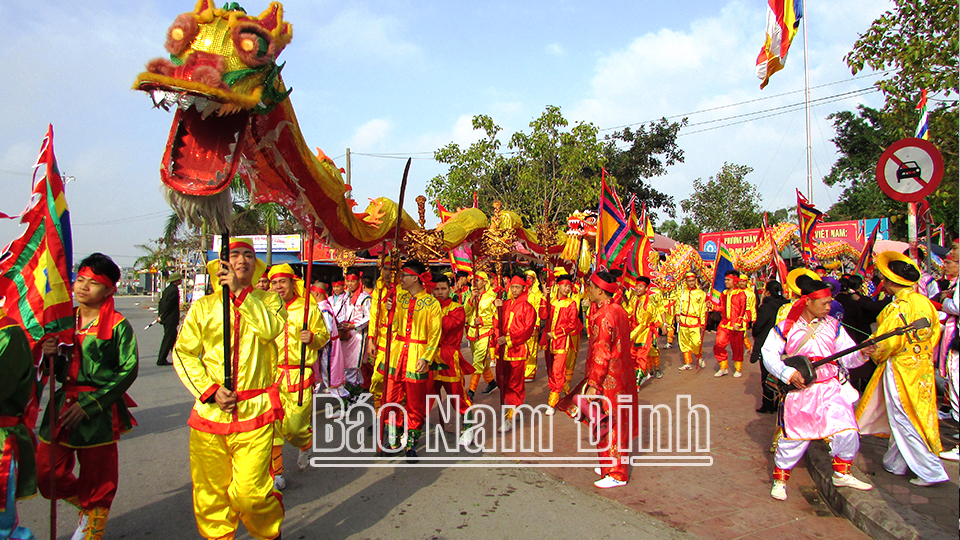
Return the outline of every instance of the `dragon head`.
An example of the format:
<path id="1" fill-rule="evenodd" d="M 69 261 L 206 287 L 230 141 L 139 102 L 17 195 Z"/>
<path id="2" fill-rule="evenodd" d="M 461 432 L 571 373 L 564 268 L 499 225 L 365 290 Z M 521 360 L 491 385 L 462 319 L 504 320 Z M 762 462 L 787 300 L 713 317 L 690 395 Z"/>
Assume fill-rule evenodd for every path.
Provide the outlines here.
<path id="1" fill-rule="evenodd" d="M 216 9 L 213 0 L 198 0 L 194 11 L 179 15 L 167 32 L 166 48 L 171 57 L 153 59 L 138 77 L 134 88 L 151 94 L 155 107 L 176 110 L 161 168 L 161 178 L 166 186 L 183 195 L 203 197 L 220 193 L 228 187 L 236 172 L 243 149 L 245 134 L 252 114 L 266 114 L 289 96 L 280 77 L 282 66 L 276 63 L 276 58 L 292 38 L 291 24 L 283 21 L 283 7 L 275 1 L 257 17 L 250 16 L 235 1 Z"/>

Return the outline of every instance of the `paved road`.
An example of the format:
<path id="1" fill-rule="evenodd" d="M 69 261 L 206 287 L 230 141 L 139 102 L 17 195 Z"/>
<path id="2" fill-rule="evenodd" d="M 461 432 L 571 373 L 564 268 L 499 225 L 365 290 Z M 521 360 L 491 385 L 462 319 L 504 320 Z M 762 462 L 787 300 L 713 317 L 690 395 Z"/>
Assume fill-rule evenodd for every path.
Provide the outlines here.
<path id="1" fill-rule="evenodd" d="M 312 468 L 301 474 L 296 471 L 294 452 L 286 452 L 287 486 L 283 498 L 287 509 L 284 539 L 370 539 L 419 538 L 455 539 L 504 538 L 529 539 L 586 537 L 601 538 L 692 538 L 696 537 L 597 494 L 575 487 L 535 468 L 447 468 L 425 469 L 380 468 Z M 146 331 L 142 328 L 156 316 L 145 307 L 156 305 L 147 298 L 119 298 L 117 305 L 137 330 L 141 356 L 140 376 L 129 393 L 139 406 L 133 411 L 140 425 L 122 438 L 120 445 L 120 483 L 105 538 L 148 539 L 199 539 L 193 518 L 189 472 L 187 419 L 193 401 L 172 369 L 154 365 L 162 331 L 158 325 Z M 49 500 L 37 497 L 20 503 L 21 523 L 31 528 L 38 538 L 49 538 Z M 73 507 L 60 503 L 59 539 L 69 539 L 75 525 Z M 250 538 L 244 531 L 237 538 Z"/>

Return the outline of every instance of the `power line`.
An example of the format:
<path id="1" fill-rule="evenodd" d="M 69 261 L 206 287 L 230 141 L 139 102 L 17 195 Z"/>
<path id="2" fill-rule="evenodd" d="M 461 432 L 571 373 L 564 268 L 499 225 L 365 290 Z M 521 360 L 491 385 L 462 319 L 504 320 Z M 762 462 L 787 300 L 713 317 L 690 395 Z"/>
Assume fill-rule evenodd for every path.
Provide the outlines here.
<path id="1" fill-rule="evenodd" d="M 134 216 L 112 220 L 98 222 L 82 223 L 72 223 L 71 227 L 102 225 L 122 223 L 145 220 L 161 215 L 169 215 L 169 212 L 163 211 L 149 214 L 137 216 Z"/>

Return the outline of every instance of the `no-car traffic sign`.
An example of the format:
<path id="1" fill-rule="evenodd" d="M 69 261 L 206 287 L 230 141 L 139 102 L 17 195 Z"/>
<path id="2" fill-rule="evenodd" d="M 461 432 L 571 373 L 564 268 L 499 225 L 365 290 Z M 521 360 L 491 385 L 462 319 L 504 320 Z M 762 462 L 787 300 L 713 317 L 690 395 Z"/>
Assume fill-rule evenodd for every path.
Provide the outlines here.
<path id="1" fill-rule="evenodd" d="M 938 186 L 942 178 L 944 167 L 942 156 L 936 146 L 928 141 L 917 138 L 905 138 L 894 143 L 884 151 L 879 160 L 876 175 L 879 186 L 884 193 L 895 200 L 903 202 L 918 202 L 933 192 Z"/>

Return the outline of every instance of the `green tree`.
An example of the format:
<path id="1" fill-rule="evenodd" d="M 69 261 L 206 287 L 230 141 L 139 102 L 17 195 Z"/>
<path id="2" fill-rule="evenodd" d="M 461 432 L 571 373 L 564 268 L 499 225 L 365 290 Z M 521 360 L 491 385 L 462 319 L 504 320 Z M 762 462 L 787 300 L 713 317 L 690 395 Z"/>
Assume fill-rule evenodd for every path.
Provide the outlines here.
<path id="1" fill-rule="evenodd" d="M 747 229 L 759 226 L 762 216 L 759 204 L 761 197 L 756 187 L 744 178 L 754 170 L 750 167 L 725 162 L 719 173 L 705 182 L 700 178 L 694 180 L 693 191 L 690 197 L 681 201 L 681 209 L 689 215 L 694 225 L 699 231 L 706 232 Z"/>
<path id="2" fill-rule="evenodd" d="M 607 172 L 617 179 L 620 186 L 619 193 L 622 200 L 629 200 L 631 195 L 646 203 L 651 219 L 656 219 L 658 208 L 671 217 L 676 216 L 676 207 L 673 196 L 656 190 L 649 181 L 653 178 L 665 175 L 667 167 L 684 161 L 684 152 L 677 144 L 677 136 L 681 128 L 687 124 L 686 118 L 678 122 L 668 122 L 665 117 L 658 121 L 632 130 L 628 127 L 605 137 L 607 144 L 604 150 Z"/>
<path id="3" fill-rule="evenodd" d="M 895 7 L 876 19 L 865 33 L 861 35 L 845 58 L 854 75 L 866 67 L 879 71 L 893 70 L 892 76 L 883 77 L 876 84 L 888 98 L 886 105 L 887 111 L 902 110 L 915 103 L 920 90 L 926 88 L 936 94 L 941 93 L 948 97 L 958 95 L 958 52 L 960 25 L 957 0 L 894 0 Z M 956 96 L 952 106 L 956 108 Z"/>
<path id="4" fill-rule="evenodd" d="M 465 150 L 453 142 L 435 152 L 436 161 L 449 165 L 448 173 L 430 179 L 426 188 L 427 196 L 449 208 L 470 206 L 476 192 L 479 207 L 489 215 L 494 201 L 501 201 L 505 208 L 515 211 L 529 224 L 543 222 L 545 207 L 549 208 L 548 221 L 561 221 L 574 211 L 595 206 L 598 198 L 603 146 L 597 138 L 597 129 L 593 124 L 580 122 L 568 129 L 569 123 L 562 115 L 559 107 L 548 106 L 541 116 L 530 123 L 531 133 L 517 132 L 509 139 L 509 153 L 501 152 L 500 127 L 487 115 L 478 115 L 473 118 L 473 129 L 483 131 L 484 136 Z"/>
<path id="5" fill-rule="evenodd" d="M 836 204 L 826 212 L 832 220 L 848 220 L 885 217 L 890 219 L 893 237 L 906 239 L 906 205 L 885 195 L 877 186 L 876 169 L 880 156 L 889 145 L 904 136 L 902 114 L 882 111 L 859 105 L 857 112 L 843 111 L 830 115 L 837 135 L 832 140 L 839 150 L 840 156 L 823 181 L 827 186 L 841 186 L 843 191 Z M 940 187 L 928 199 L 935 222 L 944 223 L 955 236 L 958 219 L 958 177 L 956 123 L 956 115 L 944 109 L 938 109 L 929 117 L 930 139 L 941 151 L 944 157 L 945 171 Z"/>

